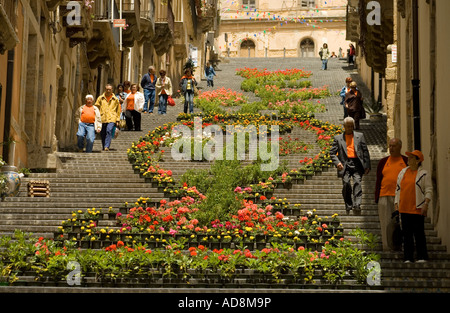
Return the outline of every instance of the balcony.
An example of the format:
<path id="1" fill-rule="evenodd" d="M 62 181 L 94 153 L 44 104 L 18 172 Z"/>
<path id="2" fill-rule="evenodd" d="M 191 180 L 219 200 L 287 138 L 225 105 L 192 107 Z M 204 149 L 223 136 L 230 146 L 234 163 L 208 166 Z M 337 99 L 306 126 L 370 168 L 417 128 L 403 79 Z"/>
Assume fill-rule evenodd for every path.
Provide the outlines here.
<path id="1" fill-rule="evenodd" d="M 10 50 L 14 48 L 19 42 L 19 40 L 15 30 L 16 26 L 16 5 L 14 2 L 7 0 L 0 0 L 0 29 L 2 30 L 0 33 L 0 54 L 5 54 L 6 50 Z"/>
<path id="2" fill-rule="evenodd" d="M 170 48 L 173 44 L 174 36 L 173 37 L 174 29 L 174 17 L 172 9 L 170 2 L 166 4 L 159 3 L 155 7 L 155 34 L 152 40 L 153 45 L 154 43 L 155 50 L 158 55 L 161 55 L 168 52 Z"/>
<path id="3" fill-rule="evenodd" d="M 149 40 L 153 38 L 155 34 L 155 21 L 154 17 L 155 13 L 155 5 L 153 0 L 141 0 L 140 21 L 140 34 L 139 41 L 144 41 Z"/>
<path id="4" fill-rule="evenodd" d="M 49 11 L 53 11 L 60 5 L 63 0 L 46 0 L 46 4 Z"/>
<path id="5" fill-rule="evenodd" d="M 70 40 L 70 46 L 73 47 L 82 42 L 88 42 L 92 38 L 93 34 L 93 29 L 92 8 L 88 7 L 85 2 L 79 2 L 80 6 L 79 8 L 75 8 L 68 5 L 70 1 L 60 1 L 64 3 L 59 6 L 60 16 L 62 20 L 62 24 L 66 31 L 66 35 Z M 73 14 L 74 10 L 78 10 L 79 16 L 75 16 L 78 14 Z"/>
<path id="6" fill-rule="evenodd" d="M 218 14 L 217 9 L 216 0 L 208 0 L 205 4 L 200 1 L 196 1 L 197 15 L 198 25 L 203 33 L 210 31 L 214 31 L 217 26 L 217 22 L 216 24 Z"/>
<path id="7" fill-rule="evenodd" d="M 138 41 L 140 38 L 140 9 L 139 0 L 122 0 L 122 18 L 125 19 L 128 26 L 123 29 L 123 47 L 132 47 L 135 41 Z M 116 0 L 116 6 L 120 7 L 120 0 Z"/>
<path id="8" fill-rule="evenodd" d="M 346 40 L 354 42 L 358 42 L 360 37 L 359 32 L 360 34 L 360 18 L 358 10 L 359 2 L 358 0 L 349 0 L 348 3 L 347 7 L 346 24 Z"/>
<path id="9" fill-rule="evenodd" d="M 120 39 L 119 34 L 119 28 L 113 27 L 112 20 L 119 18 L 119 12 L 116 5 L 111 6 L 111 1 L 107 0 L 96 0 L 93 7 L 93 35 L 87 46 L 87 54 L 89 62 L 91 68 L 95 68 L 108 60 L 115 60 L 118 56 L 118 47 Z"/>

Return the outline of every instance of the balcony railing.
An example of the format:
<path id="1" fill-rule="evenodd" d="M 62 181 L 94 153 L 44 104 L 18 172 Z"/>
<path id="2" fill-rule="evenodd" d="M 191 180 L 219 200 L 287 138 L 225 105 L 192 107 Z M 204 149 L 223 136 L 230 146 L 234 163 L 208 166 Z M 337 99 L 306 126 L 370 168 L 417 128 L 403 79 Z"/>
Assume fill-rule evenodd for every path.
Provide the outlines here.
<path id="1" fill-rule="evenodd" d="M 93 9 L 94 19 L 97 20 L 102 20 L 111 19 L 111 10 L 110 12 L 111 1 L 109 0 L 95 0 Z M 118 16 L 114 17 L 118 19 Z"/>
<path id="2" fill-rule="evenodd" d="M 127 11 L 134 11 L 135 9 L 135 0 L 122 0 L 122 10 Z"/>
<path id="3" fill-rule="evenodd" d="M 158 2 L 155 6 L 155 22 L 158 23 L 167 23 L 168 11 L 168 6 L 167 4 L 165 5 L 160 2 L 159 1 L 159 5 Z"/>
<path id="4" fill-rule="evenodd" d="M 140 11 L 140 17 L 148 20 L 153 21 L 154 20 L 155 6 L 154 1 L 152 0 L 141 0 L 140 3 L 141 4 Z"/>

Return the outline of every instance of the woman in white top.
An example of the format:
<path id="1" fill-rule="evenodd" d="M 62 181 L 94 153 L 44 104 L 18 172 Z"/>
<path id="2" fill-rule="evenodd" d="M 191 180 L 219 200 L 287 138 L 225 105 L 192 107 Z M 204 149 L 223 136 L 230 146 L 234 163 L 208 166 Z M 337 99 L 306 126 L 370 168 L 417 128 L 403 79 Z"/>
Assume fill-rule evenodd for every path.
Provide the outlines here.
<path id="1" fill-rule="evenodd" d="M 171 81 L 169 77 L 166 77 L 166 71 L 164 70 L 160 70 L 159 72 L 160 76 L 158 78 L 155 87 L 156 85 L 156 91 L 159 98 L 159 101 L 158 114 L 162 114 L 165 115 L 167 110 L 167 103 L 168 97 L 172 95 L 172 85 Z"/>
<path id="2" fill-rule="evenodd" d="M 329 48 L 328 50 L 328 45 L 325 43 L 324 43 L 322 48 L 320 48 L 320 52 L 319 53 L 321 57 L 322 63 L 322 70 L 327 70 L 327 65 L 330 53 Z"/>
<path id="3" fill-rule="evenodd" d="M 122 112 L 125 113 L 127 128 L 129 131 L 133 130 L 133 125 L 135 131 L 141 131 L 141 112 L 142 112 L 145 100 L 143 93 L 139 92 L 139 88 L 137 84 L 132 84 L 130 90 L 132 92 L 128 93 L 122 104 Z"/>

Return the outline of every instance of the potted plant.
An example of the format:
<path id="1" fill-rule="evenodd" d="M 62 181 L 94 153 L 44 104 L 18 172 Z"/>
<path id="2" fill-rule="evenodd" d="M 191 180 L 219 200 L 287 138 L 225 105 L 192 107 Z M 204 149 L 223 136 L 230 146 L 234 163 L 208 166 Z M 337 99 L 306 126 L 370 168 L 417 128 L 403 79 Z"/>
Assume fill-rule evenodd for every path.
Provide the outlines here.
<path id="1" fill-rule="evenodd" d="M 380 120 L 382 117 L 382 113 L 381 113 L 383 106 L 381 101 L 376 101 L 373 99 L 372 99 L 368 102 L 363 103 L 363 107 L 369 116 L 370 118 L 370 120 Z"/>

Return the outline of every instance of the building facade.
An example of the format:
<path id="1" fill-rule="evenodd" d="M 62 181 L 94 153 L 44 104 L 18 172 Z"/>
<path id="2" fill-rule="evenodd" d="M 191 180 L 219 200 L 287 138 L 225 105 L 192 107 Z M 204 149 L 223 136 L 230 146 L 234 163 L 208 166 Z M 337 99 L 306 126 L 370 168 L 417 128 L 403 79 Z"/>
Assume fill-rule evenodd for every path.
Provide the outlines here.
<path id="1" fill-rule="evenodd" d="M 77 1 L 55 0 L 0 0 L 0 88 L 0 152 L 3 160 L 10 165 L 22 168 L 55 170 L 61 165 L 58 156 L 58 151 L 71 151 L 75 148 L 77 127 L 74 116 L 75 111 L 82 105 L 87 94 L 97 97 L 102 94 L 107 83 L 115 85 L 127 80 L 138 84 L 150 65 L 154 65 L 157 71 L 165 69 L 174 82 L 182 76 L 183 66 L 195 48 L 198 52 L 197 63 L 199 68 L 205 65 L 206 40 L 210 32 L 214 33 L 217 15 L 217 2 L 209 0 L 92 0 Z M 121 20 L 125 20 L 125 27 L 118 27 Z M 200 80 L 201 71 L 196 72 Z"/>
<path id="2" fill-rule="evenodd" d="M 450 196 L 448 189 L 450 182 L 450 138 L 448 134 L 448 118 L 450 114 L 450 108 L 447 104 L 447 74 L 450 70 L 447 52 L 450 47 L 450 38 L 444 30 L 449 29 L 450 2 L 443 0 L 379 0 L 381 15 L 381 26 L 374 27 L 363 23 L 372 9 L 367 7 L 369 1 L 361 0 L 350 0 L 348 10 L 349 14 L 347 30 L 351 40 L 358 42 L 358 70 L 368 86 L 375 86 L 373 93 L 378 101 L 383 104 L 383 111 L 387 117 L 387 133 L 386 144 L 393 136 L 402 139 L 404 151 L 421 150 L 425 156 L 424 167 L 431 173 L 434 191 L 431 208 L 429 215 L 434 226 L 445 245 L 450 248 Z M 378 48 L 365 44 L 376 42 Z M 355 24 L 364 25 L 355 29 Z"/>
<path id="3" fill-rule="evenodd" d="M 323 44 L 327 43 L 330 50 L 337 56 L 346 56 L 350 41 L 346 40 L 346 25 L 345 21 L 347 1 L 343 0 L 328 1 L 320 0 L 285 0 L 281 1 L 267 0 L 241 0 L 235 1 L 221 0 L 220 15 L 221 21 L 219 35 L 216 45 L 221 57 L 319 57 L 318 53 Z"/>

